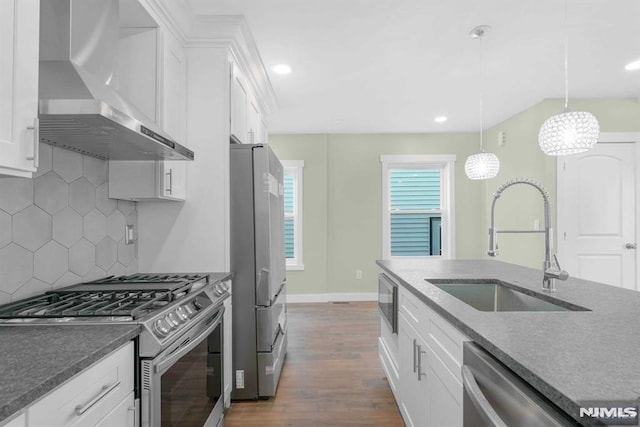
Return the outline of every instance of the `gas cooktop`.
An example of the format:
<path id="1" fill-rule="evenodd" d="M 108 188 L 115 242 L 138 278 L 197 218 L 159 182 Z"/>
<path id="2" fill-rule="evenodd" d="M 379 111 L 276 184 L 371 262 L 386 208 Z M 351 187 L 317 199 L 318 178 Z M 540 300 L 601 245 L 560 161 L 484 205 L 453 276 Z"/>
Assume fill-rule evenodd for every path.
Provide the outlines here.
<path id="1" fill-rule="evenodd" d="M 207 274 L 137 274 L 126 276 L 105 278 L 54 290 L 43 294 L 0 306 L 0 324 L 8 325 L 114 323 L 140 324 L 144 327 L 140 335 L 141 343 L 154 351 L 163 347 L 175 337 L 195 324 L 213 310 L 222 305 L 225 298 L 229 297 L 229 286 L 224 282 L 214 280 Z"/>

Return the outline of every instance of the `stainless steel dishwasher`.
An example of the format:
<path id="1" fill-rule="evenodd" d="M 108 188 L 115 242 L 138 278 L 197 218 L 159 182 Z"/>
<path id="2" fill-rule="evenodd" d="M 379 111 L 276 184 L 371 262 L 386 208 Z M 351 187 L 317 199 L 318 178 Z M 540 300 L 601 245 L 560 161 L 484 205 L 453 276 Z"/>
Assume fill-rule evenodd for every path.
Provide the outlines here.
<path id="1" fill-rule="evenodd" d="M 495 358 L 474 343 L 468 342 L 464 344 L 462 373 L 464 390 L 463 403 L 463 427 L 510 427 L 514 426 L 527 427 L 575 426 L 579 424 L 570 418 L 559 408 L 549 401 Z"/>

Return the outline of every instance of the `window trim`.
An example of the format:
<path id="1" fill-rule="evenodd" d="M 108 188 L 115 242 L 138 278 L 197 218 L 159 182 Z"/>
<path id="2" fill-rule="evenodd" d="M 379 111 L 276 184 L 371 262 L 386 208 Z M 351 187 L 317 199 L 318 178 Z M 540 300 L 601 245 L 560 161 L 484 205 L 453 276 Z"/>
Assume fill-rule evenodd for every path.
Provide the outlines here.
<path id="1" fill-rule="evenodd" d="M 294 220 L 294 258 L 285 258 L 286 266 L 286 271 L 300 271 L 304 270 L 303 255 L 303 191 L 303 176 L 304 160 L 282 160 L 283 172 L 294 176 L 294 191 L 295 195 L 293 216 Z"/>
<path id="2" fill-rule="evenodd" d="M 456 155 L 380 155 L 382 170 L 382 259 L 423 259 L 430 258 L 455 259 L 455 169 Z M 422 167 L 428 168 L 435 167 L 441 169 L 441 180 L 440 184 L 442 223 L 442 254 L 426 256 L 391 256 L 390 215 L 390 191 L 389 186 L 390 170 L 396 168 L 411 168 Z"/>

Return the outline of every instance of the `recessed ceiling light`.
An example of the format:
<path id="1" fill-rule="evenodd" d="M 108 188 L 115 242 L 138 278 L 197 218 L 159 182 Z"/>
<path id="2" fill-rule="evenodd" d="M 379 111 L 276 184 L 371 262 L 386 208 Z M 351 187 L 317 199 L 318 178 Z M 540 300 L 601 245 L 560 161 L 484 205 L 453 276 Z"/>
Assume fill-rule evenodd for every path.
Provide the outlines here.
<path id="1" fill-rule="evenodd" d="M 445 116 L 438 116 L 433 120 L 437 123 L 443 123 L 447 121 L 447 117 Z"/>
<path id="2" fill-rule="evenodd" d="M 636 60 L 636 61 L 631 62 L 625 66 L 625 70 L 631 71 L 638 70 L 640 69 L 640 60 Z"/>
<path id="3" fill-rule="evenodd" d="M 277 65 L 276 65 L 272 68 L 275 73 L 282 75 L 290 74 L 292 70 L 290 66 L 286 64 L 279 64 Z"/>

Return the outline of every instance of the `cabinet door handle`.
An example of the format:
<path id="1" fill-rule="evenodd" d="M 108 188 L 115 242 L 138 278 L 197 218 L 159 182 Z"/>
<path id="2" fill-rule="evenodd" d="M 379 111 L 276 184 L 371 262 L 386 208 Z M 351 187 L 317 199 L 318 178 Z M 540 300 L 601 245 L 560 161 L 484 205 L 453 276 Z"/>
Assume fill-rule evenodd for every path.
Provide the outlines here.
<path id="1" fill-rule="evenodd" d="M 172 195 L 172 186 L 173 188 L 172 181 L 172 169 L 169 169 L 169 172 L 166 173 L 169 179 L 169 188 L 166 189 L 166 192 L 171 195 Z"/>
<path id="2" fill-rule="evenodd" d="M 420 345 L 417 345 L 418 353 L 418 364 L 417 369 L 418 377 L 418 381 L 421 381 L 423 376 L 426 376 L 427 374 L 422 372 L 422 354 L 426 354 L 426 351 L 423 351 Z"/>
<path id="3" fill-rule="evenodd" d="M 109 386 L 110 385 L 103 385 L 100 392 L 93 398 L 88 402 L 83 405 L 77 405 L 75 408 L 75 412 L 78 416 L 82 415 L 102 399 L 113 390 L 119 386 L 121 382 L 118 381 L 113 384 Z"/>
<path id="4" fill-rule="evenodd" d="M 413 372 L 416 373 L 417 369 L 417 358 L 416 353 L 417 347 L 417 343 L 416 339 L 413 339 Z"/>
<path id="5" fill-rule="evenodd" d="M 28 126 L 27 129 L 34 131 L 33 144 L 33 153 L 31 156 L 27 156 L 27 160 L 32 160 L 36 169 L 39 165 L 39 118 L 35 118 L 33 126 Z"/>

